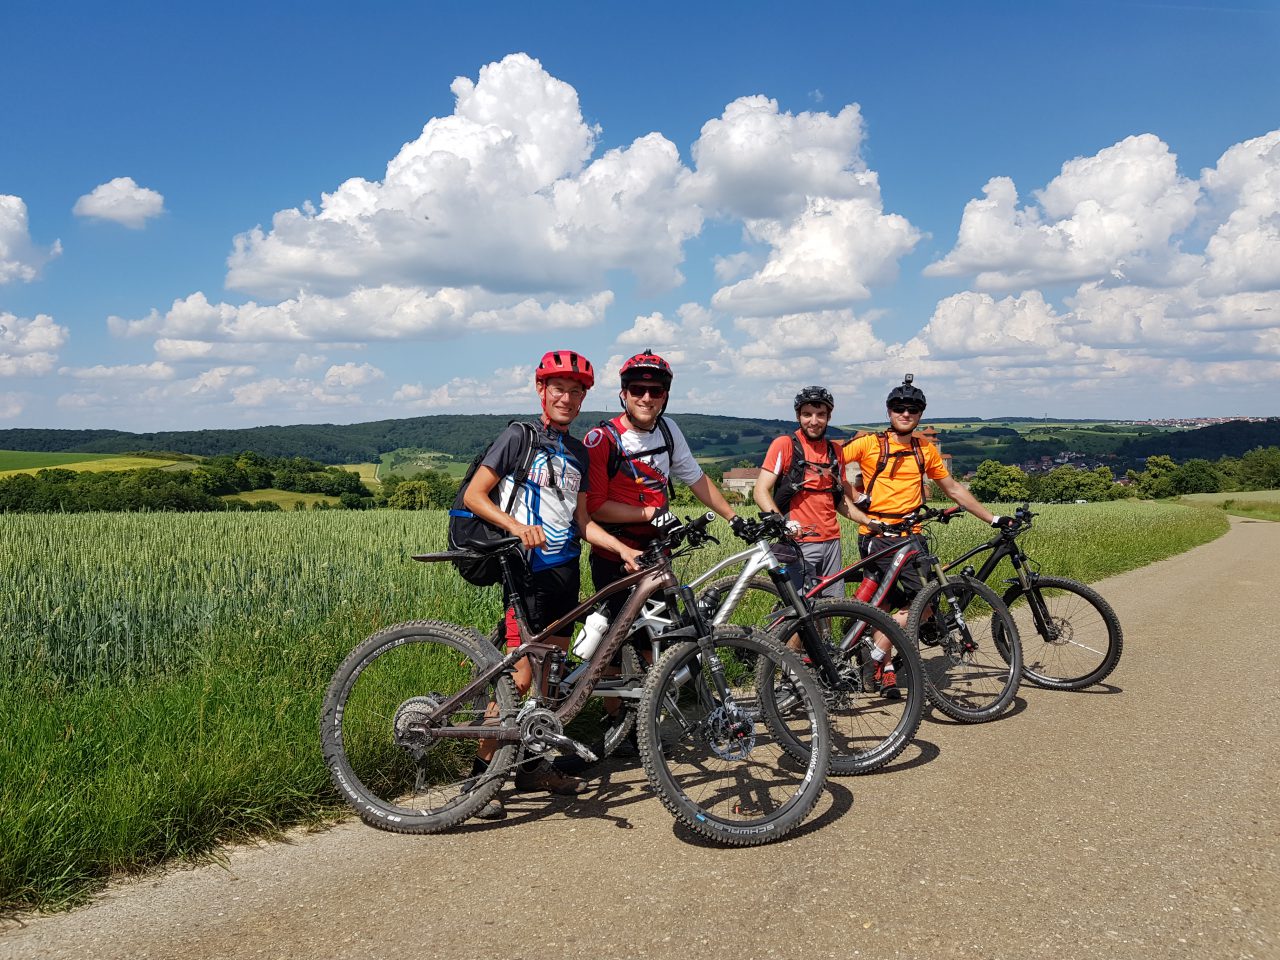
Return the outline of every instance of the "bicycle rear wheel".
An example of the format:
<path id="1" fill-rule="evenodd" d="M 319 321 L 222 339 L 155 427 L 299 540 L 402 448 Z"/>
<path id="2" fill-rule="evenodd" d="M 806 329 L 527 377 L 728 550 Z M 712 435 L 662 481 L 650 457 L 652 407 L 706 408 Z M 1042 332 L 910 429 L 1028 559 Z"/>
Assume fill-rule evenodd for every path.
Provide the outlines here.
<path id="1" fill-rule="evenodd" d="M 496 793 L 516 759 L 517 743 L 500 743 L 486 773 L 476 778 L 472 773 L 479 740 L 442 738 L 434 733 L 438 726 L 483 726 L 491 700 L 497 704 L 497 715 L 488 723 L 496 728 L 514 721 L 516 694 L 510 676 L 500 676 L 468 696 L 445 717 L 435 717 L 441 704 L 468 687 L 481 672 L 499 660 L 493 649 L 476 633 L 438 621 L 416 621 L 387 628 L 361 642 L 337 669 L 324 698 L 320 726 L 323 757 L 334 785 L 367 824 L 400 833 L 429 833 L 450 828 L 474 814 Z"/>
<path id="2" fill-rule="evenodd" d="M 669 648 L 647 675 L 639 716 L 638 737 L 642 761 L 651 785 L 670 812 L 699 835 L 730 845 L 755 845 L 779 839 L 797 827 L 811 811 L 824 787 L 830 755 L 830 732 L 821 690 L 800 658 L 758 630 L 729 626 L 714 629 L 711 641 L 731 692 L 727 700 L 718 693 L 697 642 L 684 642 Z M 762 716 L 767 707 L 755 683 L 756 671 L 745 665 L 750 661 L 771 660 L 778 672 L 793 674 L 796 704 L 785 719 L 791 738 L 805 749 L 799 760 L 780 744 L 774 733 L 782 719 Z"/>
<path id="3" fill-rule="evenodd" d="M 1090 587 L 1071 579 L 1049 576 L 1038 576 L 1028 592 L 1016 584 L 1003 595 L 1023 639 L 1023 677 L 1032 683 L 1049 689 L 1078 690 L 1100 682 L 1115 669 L 1123 649 L 1122 629 L 1117 616 L 1106 600 Z"/>
<path id="4" fill-rule="evenodd" d="M 968 723 L 986 722 L 1000 715 L 1012 702 L 1021 678 L 1022 653 L 1016 626 L 1005 604 L 986 584 L 969 577 L 954 577 L 945 585 L 936 580 L 929 582 L 913 600 L 905 632 L 916 641 L 923 668 L 927 697 L 940 711 L 951 718 Z"/>
<path id="5" fill-rule="evenodd" d="M 813 672 L 822 687 L 832 730 L 831 773 L 837 775 L 862 774 L 878 769 L 897 757 L 915 735 L 921 722 L 926 694 L 920 655 L 890 614 L 857 601 L 825 600 L 814 604 L 812 624 L 817 637 L 828 646 L 840 674 L 833 684 L 815 665 Z M 869 651 L 868 645 L 876 631 L 887 635 L 895 652 L 896 687 L 886 694 L 862 691 L 859 654 Z M 757 666 L 757 686 L 775 709 L 765 711 L 766 720 L 776 715 L 789 720 L 790 708 L 800 702 L 791 689 L 792 676 L 778 671 L 773 661 L 763 660 Z M 804 649 L 799 622 L 792 613 L 770 632 L 781 643 L 794 649 Z M 784 748 L 794 756 L 803 756 L 802 746 L 790 737 L 791 726 L 784 723 L 773 731 Z"/>

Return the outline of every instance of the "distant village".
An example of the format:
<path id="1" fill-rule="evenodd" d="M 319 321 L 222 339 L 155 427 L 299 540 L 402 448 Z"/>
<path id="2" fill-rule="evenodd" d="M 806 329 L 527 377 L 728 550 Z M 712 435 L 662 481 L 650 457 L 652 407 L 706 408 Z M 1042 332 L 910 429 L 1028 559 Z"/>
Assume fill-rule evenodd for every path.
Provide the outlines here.
<path id="1" fill-rule="evenodd" d="M 1222 417 L 1172 418 L 1142 420 L 1116 421 L 1125 424 L 1139 426 L 1182 427 L 1193 429 L 1232 421 L 1263 422 L 1272 418 L 1264 416 L 1226 416 Z"/>

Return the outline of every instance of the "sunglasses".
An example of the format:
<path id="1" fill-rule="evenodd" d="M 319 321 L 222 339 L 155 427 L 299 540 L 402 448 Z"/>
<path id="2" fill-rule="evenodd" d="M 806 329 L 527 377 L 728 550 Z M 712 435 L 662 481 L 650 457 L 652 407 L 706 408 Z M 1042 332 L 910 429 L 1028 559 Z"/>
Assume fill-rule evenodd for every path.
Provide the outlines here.
<path id="1" fill-rule="evenodd" d="M 634 398 L 640 398 L 646 395 L 655 398 L 661 398 L 666 395 L 667 391 L 664 387 L 657 385 L 632 384 L 627 386 L 626 390 L 629 395 Z"/>
<path id="2" fill-rule="evenodd" d="M 923 413 L 923 408 L 915 405 L 892 405 L 889 408 L 892 413 L 899 414 L 904 414 L 917 415 Z"/>

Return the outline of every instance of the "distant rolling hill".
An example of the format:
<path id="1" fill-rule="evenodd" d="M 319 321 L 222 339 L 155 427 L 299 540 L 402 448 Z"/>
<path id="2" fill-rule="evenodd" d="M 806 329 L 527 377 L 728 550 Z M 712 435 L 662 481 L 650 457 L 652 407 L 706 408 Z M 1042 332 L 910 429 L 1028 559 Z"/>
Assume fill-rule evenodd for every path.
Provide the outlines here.
<path id="1" fill-rule="evenodd" d="M 251 451 L 274 457 L 300 456 L 332 464 L 375 462 L 390 451 L 408 449 L 435 451 L 464 461 L 483 448 L 509 420 L 528 418 L 528 414 L 449 414 L 342 425 L 321 424 L 139 433 L 112 430 L 0 429 L 0 450 L 110 454 L 144 450 L 207 456 Z M 1239 456 L 1253 447 L 1280 445 L 1280 417 L 1262 421 L 1232 421 L 1193 430 L 1160 434 L 1123 443 L 1115 451 L 1122 461 L 1135 462 L 1154 454 L 1168 454 L 1178 461 L 1199 457 Z M 730 464 L 740 459 L 759 462 L 771 438 L 795 429 L 794 420 L 743 418 L 677 412 L 673 414 L 697 455 Z M 580 413 L 573 431 L 579 437 L 597 423 L 614 415 L 611 410 Z M 832 427 L 833 439 L 851 436 L 856 427 Z M 937 423 L 983 423 L 982 418 L 948 418 Z"/>

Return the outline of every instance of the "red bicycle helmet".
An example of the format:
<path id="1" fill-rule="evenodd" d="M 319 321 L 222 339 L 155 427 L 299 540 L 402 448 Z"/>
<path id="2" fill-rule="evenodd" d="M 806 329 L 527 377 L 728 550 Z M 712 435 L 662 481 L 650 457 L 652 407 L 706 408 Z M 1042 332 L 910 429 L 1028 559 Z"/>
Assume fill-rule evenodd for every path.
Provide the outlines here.
<path id="1" fill-rule="evenodd" d="M 673 379 L 673 375 L 670 364 L 647 348 L 644 352 L 633 356 L 624 362 L 620 369 L 621 385 L 625 387 L 632 382 L 653 383 L 660 383 L 664 388 L 669 389 Z"/>
<path id="2" fill-rule="evenodd" d="M 594 370 L 589 360 L 577 352 L 564 350 L 546 352 L 536 370 L 536 382 L 541 383 L 550 378 L 557 377 L 575 380 L 583 384 L 589 390 L 594 384 Z"/>

